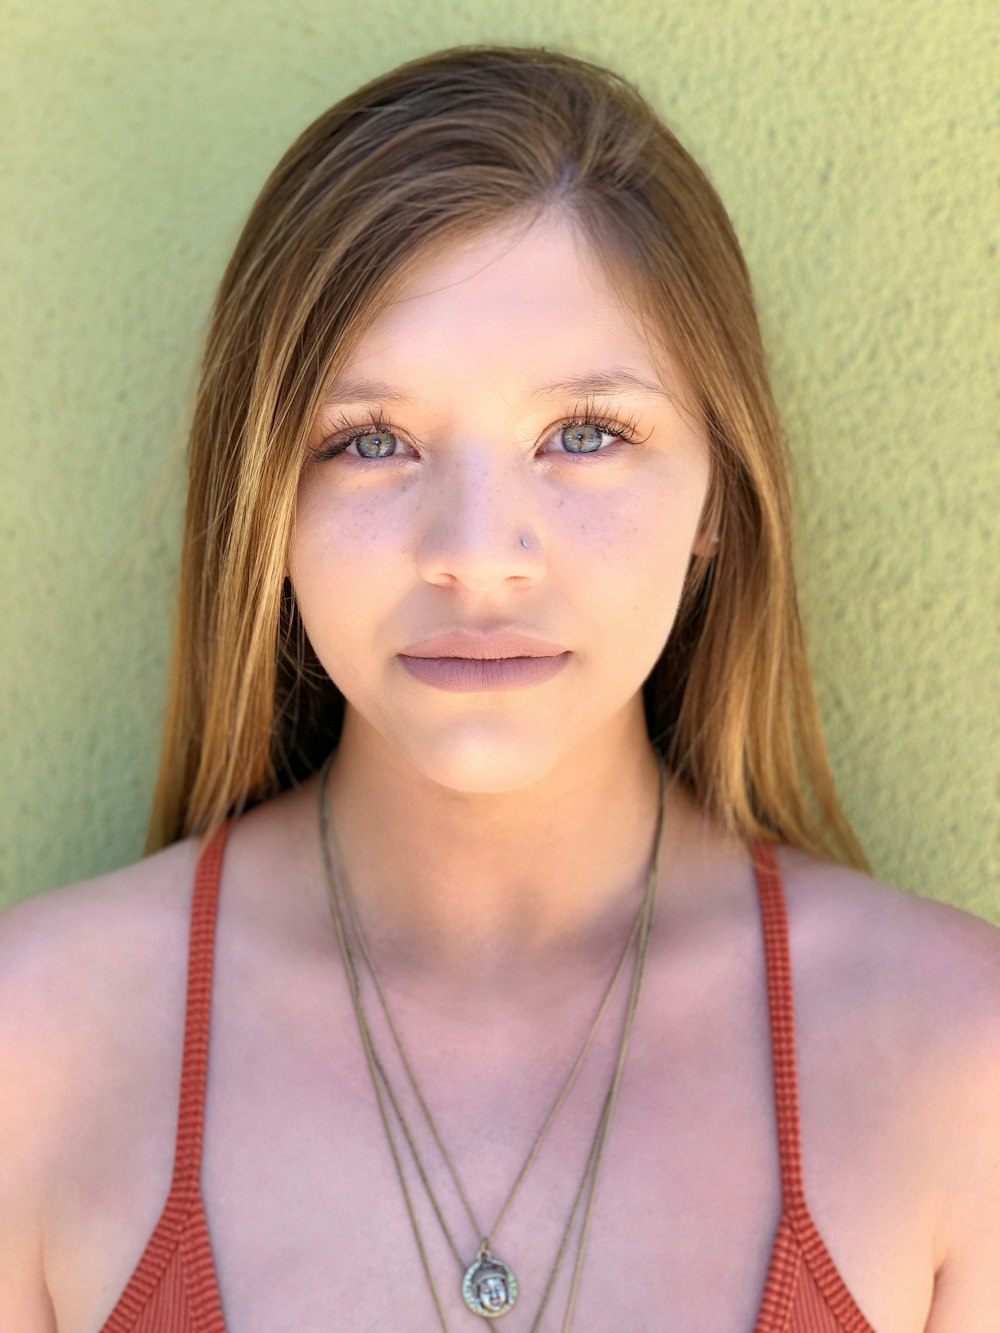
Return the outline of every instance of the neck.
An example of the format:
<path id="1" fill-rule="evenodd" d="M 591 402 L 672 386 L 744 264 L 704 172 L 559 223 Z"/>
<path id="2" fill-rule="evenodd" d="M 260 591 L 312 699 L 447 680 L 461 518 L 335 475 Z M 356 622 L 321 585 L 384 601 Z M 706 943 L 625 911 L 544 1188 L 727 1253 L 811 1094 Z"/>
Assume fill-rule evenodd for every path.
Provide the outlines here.
<path id="1" fill-rule="evenodd" d="M 329 844 L 339 876 L 346 877 L 366 937 L 380 968 L 401 978 L 432 975 L 445 993 L 454 986 L 466 996 L 516 988 L 521 981 L 573 967 L 603 969 L 611 954 L 619 950 L 645 894 L 652 862 L 660 799 L 660 770 L 641 715 L 616 729 L 602 745 L 588 742 L 586 754 L 569 753 L 552 771 L 512 791 L 467 792 L 433 781 L 395 750 L 365 731 L 349 709 L 325 791 L 332 838 Z M 672 789 L 665 804 L 660 872 L 670 862 Z"/>

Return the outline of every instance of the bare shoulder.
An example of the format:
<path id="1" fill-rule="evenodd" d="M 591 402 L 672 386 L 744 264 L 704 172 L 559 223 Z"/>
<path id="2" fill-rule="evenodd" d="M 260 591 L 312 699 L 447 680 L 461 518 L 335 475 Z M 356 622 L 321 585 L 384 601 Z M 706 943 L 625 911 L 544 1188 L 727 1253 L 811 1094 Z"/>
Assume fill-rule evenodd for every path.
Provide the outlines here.
<path id="1" fill-rule="evenodd" d="M 10 1098 L 57 1110 L 85 1098 L 89 1084 L 111 1073 L 117 1055 L 125 1056 L 127 1043 L 154 1010 L 164 1011 L 164 990 L 183 986 L 191 887 L 199 840 L 187 839 L 135 863 L 100 876 L 41 892 L 0 911 L 0 1056 L 8 1069 L 13 1060 L 21 1077 L 5 1081 L 7 1092 L 0 1114 L 10 1114 Z"/>
<path id="2" fill-rule="evenodd" d="M 0 1253 L 11 1262 L 0 1265 L 0 1326 L 49 1333 L 56 1327 L 43 1258 L 54 1181 L 67 1177 L 92 1148 L 86 1136 L 107 1119 L 108 1092 L 127 1083 L 139 1050 L 150 1060 L 176 1039 L 155 1011 L 165 992 L 183 986 L 187 907 L 197 847 L 193 839 L 106 875 L 39 893 L 0 911 L 0 1137 Z"/>
<path id="3" fill-rule="evenodd" d="M 0 1053 L 5 1064 L 14 1060 L 22 1078 L 5 1082 L 9 1098 L 30 1087 L 43 1096 L 35 1105 L 57 1106 L 60 1084 L 79 1098 L 84 1070 L 98 1068 L 103 1057 L 112 1057 L 117 1030 L 136 1025 L 122 1022 L 162 980 L 166 980 L 185 955 L 190 888 L 199 846 L 192 838 L 113 872 L 39 893 L 0 911 Z M 151 964 L 162 961 L 162 976 Z M 3 1114 L 11 1113 L 5 1098 Z"/>
<path id="4" fill-rule="evenodd" d="M 779 851 L 791 926 L 798 931 L 802 956 L 826 966 L 842 979 L 845 993 L 856 988 L 868 1002 L 880 998 L 887 1006 L 898 1005 L 921 1024 L 928 1042 L 939 1036 L 966 1046 L 996 1038 L 1000 1024 L 1000 929 L 983 919 L 951 905 L 881 881 L 862 872 L 821 860 L 795 847 L 783 846 Z"/>
<path id="5" fill-rule="evenodd" d="M 156 1056 L 155 1040 L 170 1058 L 182 1034 L 193 881 L 203 839 L 193 835 L 123 868 L 36 894 L 0 912 L 0 1040 L 6 1049 L 16 1047 L 42 1067 L 53 1069 L 53 1052 L 60 1051 L 59 1069 L 72 1069 L 75 1077 L 107 1080 L 116 1066 L 140 1073 Z M 278 866 L 289 847 L 288 801 L 277 798 L 242 817 L 228 845 L 227 862 L 233 859 L 240 884 L 258 887 L 277 913 L 283 904 L 278 895 L 267 895 L 268 878 L 253 873 L 256 861 Z"/>
<path id="6" fill-rule="evenodd" d="M 926 1333 L 944 1333 L 957 1327 L 972 1333 L 994 1329 L 1000 1301 L 1000 987 L 1000 928 L 970 913 L 783 846 L 779 853 L 788 904 L 796 1001 L 802 997 L 817 1036 L 816 1049 L 801 1053 L 807 1062 L 837 1058 L 847 1075 L 837 1094 L 849 1103 L 855 1086 L 883 1107 L 893 1141 L 883 1140 L 883 1155 L 899 1152 L 899 1144 L 913 1145 L 908 1172 L 926 1181 L 935 1281 Z"/>
<path id="7" fill-rule="evenodd" d="M 198 840 L 192 837 L 137 862 L 96 877 L 47 890 L 20 901 L 0 913 L 0 1013 L 8 1019 L 16 1013 L 18 1024 L 31 1023 L 37 1037 L 46 1027 L 59 1030 L 84 998 L 95 999 L 106 983 L 124 975 L 152 938 L 165 943 L 163 932 L 173 926 L 186 928 L 185 913 L 198 851 Z"/>

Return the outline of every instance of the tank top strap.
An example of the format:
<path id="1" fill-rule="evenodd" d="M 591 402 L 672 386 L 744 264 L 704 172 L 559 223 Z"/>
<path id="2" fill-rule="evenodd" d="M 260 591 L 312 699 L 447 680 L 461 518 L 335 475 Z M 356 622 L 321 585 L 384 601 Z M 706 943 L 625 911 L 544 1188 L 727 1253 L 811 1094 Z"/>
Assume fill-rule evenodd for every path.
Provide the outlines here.
<path id="1" fill-rule="evenodd" d="M 764 938 L 774 1094 L 783 1204 L 788 1213 L 797 1213 L 804 1207 L 792 978 L 786 903 L 774 843 L 758 838 L 751 846 Z"/>
<path id="2" fill-rule="evenodd" d="M 191 897 L 184 1037 L 173 1175 L 171 1194 L 196 1194 L 200 1188 L 200 1177 L 207 1077 L 214 953 L 219 886 L 225 843 L 232 819 L 228 818 L 206 837 L 197 860 Z"/>

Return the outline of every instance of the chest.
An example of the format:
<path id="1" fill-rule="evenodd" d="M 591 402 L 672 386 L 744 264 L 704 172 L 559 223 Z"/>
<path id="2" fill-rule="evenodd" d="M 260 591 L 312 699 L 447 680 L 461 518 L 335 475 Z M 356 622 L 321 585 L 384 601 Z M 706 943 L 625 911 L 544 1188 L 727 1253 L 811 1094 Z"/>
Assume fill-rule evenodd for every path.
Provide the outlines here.
<path id="1" fill-rule="evenodd" d="M 330 976 L 296 988 L 250 986 L 236 959 L 221 960 L 215 992 L 201 1181 L 216 1276 L 229 1333 L 435 1328 L 434 1309 L 346 991 Z M 695 1328 L 711 1333 L 754 1327 L 782 1209 L 763 963 L 750 952 L 701 969 L 698 981 L 682 984 L 653 975 L 644 990 L 594 1197 L 572 1324 L 577 1333 L 607 1333 L 609 1312 L 629 1329 Z M 534 1028 L 488 1030 L 425 1015 L 400 1025 L 417 1077 L 476 1218 L 473 1226 L 375 1012 L 372 1027 L 432 1189 L 462 1260 L 450 1248 L 391 1108 L 387 1114 L 448 1328 L 472 1327 L 461 1294 L 463 1265 L 473 1259 L 480 1231 L 492 1227 L 589 1026 L 590 1011 L 568 1004 L 540 1017 Z M 160 1215 L 172 1167 L 177 1049 L 170 1058 L 154 1059 L 117 1111 L 119 1134 L 96 1130 L 76 1180 L 64 1181 L 56 1216 L 60 1237 L 60 1330 L 97 1328 L 127 1281 Z M 900 1163 L 884 1159 L 891 1127 L 879 1120 L 878 1103 L 844 1083 L 848 1069 L 806 1054 L 800 1060 L 808 1198 L 844 1277 L 857 1296 L 886 1289 L 886 1272 L 910 1270 L 924 1237 L 907 1191 Z M 492 1248 L 517 1274 L 521 1295 L 503 1325 L 511 1333 L 531 1329 L 581 1182 L 614 1060 L 624 1007 L 622 992 L 496 1234 Z M 558 1327 L 568 1297 L 580 1227 L 579 1216 L 553 1284 L 544 1327 Z"/>
<path id="2" fill-rule="evenodd" d="M 436 1327 L 431 1297 L 368 1069 L 356 1055 L 357 1033 L 349 1026 L 325 1047 L 285 1048 L 264 1077 L 261 1061 L 251 1089 L 234 1065 L 218 1086 L 244 1087 L 237 1103 L 219 1106 L 207 1138 L 203 1193 L 227 1317 L 235 1330 L 267 1330 L 290 1320 L 300 1329 Z M 725 1079 L 712 1079 L 688 1036 L 673 1037 L 648 1008 L 637 1023 L 595 1190 L 576 1302 L 575 1329 L 606 1329 L 609 1309 L 630 1328 L 657 1328 L 668 1311 L 677 1326 L 724 1329 L 753 1323 L 780 1210 L 778 1166 L 768 1100 L 767 1072 L 753 1015 L 729 1047 Z M 430 1267 L 450 1329 L 470 1326 L 461 1293 L 462 1276 L 483 1234 L 492 1230 L 580 1044 L 577 1040 L 499 1038 L 481 1044 L 465 1035 L 409 1031 L 409 1046 L 425 1097 L 473 1213 L 471 1218 L 384 1034 L 377 1031 L 379 1049 L 451 1240 L 445 1234 L 391 1106 L 387 1116 Z M 567 1246 L 551 1289 L 546 1327 L 558 1326 L 569 1292 L 587 1193 L 570 1223 L 614 1061 L 621 1013 L 614 1010 L 494 1235 L 493 1250 L 516 1272 L 519 1302 L 503 1324 L 514 1332 L 531 1327 L 565 1233 Z M 725 1299 L 720 1305 L 720 1258 Z M 249 1119 L 238 1106 L 256 1108 Z"/>

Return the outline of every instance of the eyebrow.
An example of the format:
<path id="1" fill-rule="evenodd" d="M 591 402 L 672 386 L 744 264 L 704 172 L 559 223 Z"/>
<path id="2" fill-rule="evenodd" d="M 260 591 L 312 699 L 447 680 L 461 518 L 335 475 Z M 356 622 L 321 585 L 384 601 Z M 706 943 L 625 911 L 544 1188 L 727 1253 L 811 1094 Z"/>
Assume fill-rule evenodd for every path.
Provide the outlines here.
<path id="1" fill-rule="evenodd" d="M 593 371 L 540 385 L 528 391 L 525 398 L 532 400 L 547 399 L 568 393 L 585 394 L 605 394 L 629 390 L 647 393 L 674 401 L 674 394 L 661 383 L 648 380 L 624 368 L 615 368 L 604 371 Z M 409 404 L 419 401 L 404 393 L 396 387 L 383 381 L 371 379 L 350 379 L 335 383 L 326 394 L 326 401 L 333 403 L 384 401 Z"/>

